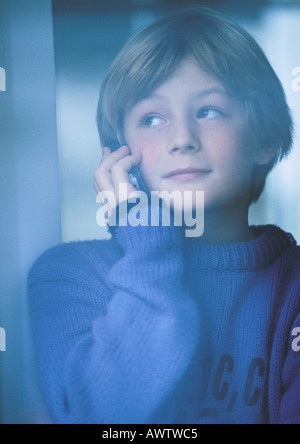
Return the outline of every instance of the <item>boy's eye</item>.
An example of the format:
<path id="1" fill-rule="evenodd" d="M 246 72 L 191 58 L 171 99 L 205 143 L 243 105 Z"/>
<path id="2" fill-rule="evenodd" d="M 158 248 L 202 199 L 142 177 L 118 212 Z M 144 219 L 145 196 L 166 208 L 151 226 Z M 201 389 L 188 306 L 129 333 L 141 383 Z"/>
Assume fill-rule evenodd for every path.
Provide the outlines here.
<path id="1" fill-rule="evenodd" d="M 214 108 L 210 107 L 206 107 L 200 109 L 197 114 L 197 118 L 200 119 L 214 119 L 220 117 L 223 113 L 220 111 Z M 164 119 L 161 117 L 157 115 L 151 115 L 149 114 L 142 118 L 140 123 L 144 126 L 149 127 L 154 127 L 159 125 L 163 123 Z"/>
<path id="2" fill-rule="evenodd" d="M 218 117 L 223 114 L 222 113 L 222 112 L 214 108 L 211 108 L 207 107 L 199 110 L 197 114 L 197 118 L 202 119 L 213 119 Z"/>
<path id="3" fill-rule="evenodd" d="M 144 119 L 141 120 L 141 124 L 148 127 L 151 127 L 159 125 L 164 119 L 161 118 L 161 117 L 154 115 L 148 115 L 142 118 Z"/>

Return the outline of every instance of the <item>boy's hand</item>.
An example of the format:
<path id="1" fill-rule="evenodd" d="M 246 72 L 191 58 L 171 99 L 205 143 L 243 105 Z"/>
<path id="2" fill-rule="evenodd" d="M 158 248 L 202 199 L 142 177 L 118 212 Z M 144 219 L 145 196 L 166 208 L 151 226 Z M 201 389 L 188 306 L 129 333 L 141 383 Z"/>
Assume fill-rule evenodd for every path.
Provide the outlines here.
<path id="1" fill-rule="evenodd" d="M 123 201 L 128 199 L 129 196 L 132 192 L 132 196 L 139 196 L 139 191 L 133 186 L 129 180 L 128 172 L 130 171 L 132 167 L 140 163 L 142 157 L 141 153 L 133 154 L 129 154 L 129 149 L 125 144 L 111 154 L 109 146 L 104 148 L 102 158 L 99 166 L 94 173 L 94 188 L 99 197 L 100 201 L 104 204 L 102 196 L 99 193 L 107 191 L 113 192 L 115 196 L 115 206 L 111 207 L 107 202 L 106 206 L 105 217 L 108 220 L 116 206 Z M 127 193 L 122 192 L 119 196 L 119 183 L 126 183 L 127 187 Z"/>

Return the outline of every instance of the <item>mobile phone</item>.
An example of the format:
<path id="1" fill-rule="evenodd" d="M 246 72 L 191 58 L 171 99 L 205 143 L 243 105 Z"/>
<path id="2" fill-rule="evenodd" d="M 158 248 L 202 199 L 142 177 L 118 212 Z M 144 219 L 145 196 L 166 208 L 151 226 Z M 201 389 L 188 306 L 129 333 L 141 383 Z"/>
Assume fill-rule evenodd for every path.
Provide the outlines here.
<path id="1" fill-rule="evenodd" d="M 128 172 L 129 180 L 134 187 L 138 190 L 142 191 L 146 193 L 148 192 L 147 187 L 138 166 L 135 166 Z M 124 145 L 128 146 L 123 136 L 118 132 L 117 135 L 118 141 L 120 145 L 120 146 Z M 130 155 L 131 151 L 129 146 Z"/>
<path id="2" fill-rule="evenodd" d="M 129 179 L 133 186 L 138 190 L 143 191 L 146 193 L 147 193 L 147 187 L 140 171 L 138 166 L 134 166 L 128 173 Z"/>

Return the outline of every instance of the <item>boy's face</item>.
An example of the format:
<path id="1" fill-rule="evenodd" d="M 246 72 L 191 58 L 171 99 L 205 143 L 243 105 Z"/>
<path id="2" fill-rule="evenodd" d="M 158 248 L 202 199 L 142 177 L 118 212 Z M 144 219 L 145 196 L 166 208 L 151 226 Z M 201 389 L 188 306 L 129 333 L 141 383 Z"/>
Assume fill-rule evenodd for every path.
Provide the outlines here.
<path id="1" fill-rule="evenodd" d="M 202 70 L 192 58 L 183 60 L 171 76 L 154 91 L 150 97 L 141 101 L 126 113 L 124 123 L 124 132 L 125 140 L 132 153 L 142 152 L 142 160 L 139 167 L 150 190 L 166 191 L 170 193 L 175 190 L 183 191 L 192 190 L 193 200 L 188 202 L 188 206 L 195 205 L 195 191 L 200 190 L 205 192 L 205 210 L 213 210 L 236 205 L 248 206 L 248 199 L 253 168 L 255 161 L 255 148 L 246 135 L 248 130 L 246 114 L 241 102 L 228 95 L 222 84 Z M 183 169 L 189 167 L 200 168 L 203 172 L 195 175 L 185 176 L 181 175 L 166 177 L 170 172 L 179 168 Z"/>

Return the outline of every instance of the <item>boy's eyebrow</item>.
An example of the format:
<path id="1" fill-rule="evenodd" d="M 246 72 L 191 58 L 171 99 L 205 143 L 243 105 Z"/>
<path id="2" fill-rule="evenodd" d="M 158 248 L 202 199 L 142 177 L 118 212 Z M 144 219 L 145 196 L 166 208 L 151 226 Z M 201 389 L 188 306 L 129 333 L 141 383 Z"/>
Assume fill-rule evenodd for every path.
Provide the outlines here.
<path id="1" fill-rule="evenodd" d="M 211 88 L 204 90 L 201 91 L 196 94 L 195 93 L 195 97 L 205 97 L 209 95 L 216 94 L 226 95 L 228 94 L 226 90 L 218 87 L 213 87 L 215 88 Z"/>
<path id="2" fill-rule="evenodd" d="M 228 94 L 226 90 L 218 87 L 212 87 L 192 94 L 192 97 L 198 98 L 202 98 L 213 94 L 217 94 L 226 95 Z M 143 99 L 143 100 L 147 100 L 156 99 L 165 101 L 168 100 L 164 97 L 158 94 L 152 93 L 154 94 L 150 94 Z"/>

